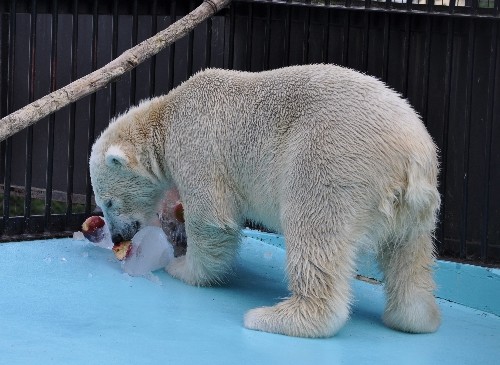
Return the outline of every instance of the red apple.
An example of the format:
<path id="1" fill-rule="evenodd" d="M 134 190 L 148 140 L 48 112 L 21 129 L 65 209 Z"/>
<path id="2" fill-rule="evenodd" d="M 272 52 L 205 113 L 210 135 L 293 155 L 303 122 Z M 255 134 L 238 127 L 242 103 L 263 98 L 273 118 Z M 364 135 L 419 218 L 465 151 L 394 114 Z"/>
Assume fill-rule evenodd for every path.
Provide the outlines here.
<path id="1" fill-rule="evenodd" d="M 121 261 L 125 259 L 130 255 L 132 247 L 132 241 L 122 241 L 122 242 L 115 244 L 114 245 L 112 249 L 114 253 L 116 258 Z"/>
<path id="2" fill-rule="evenodd" d="M 182 223 L 184 223 L 185 222 L 184 217 L 184 211 L 182 203 L 178 201 L 175 205 L 173 209 L 176 220 Z"/>
<path id="3" fill-rule="evenodd" d="M 104 229 L 105 221 L 99 216 L 92 216 L 87 218 L 82 225 L 82 232 L 85 238 L 92 242 L 98 242 L 102 240 L 104 236 Z"/>

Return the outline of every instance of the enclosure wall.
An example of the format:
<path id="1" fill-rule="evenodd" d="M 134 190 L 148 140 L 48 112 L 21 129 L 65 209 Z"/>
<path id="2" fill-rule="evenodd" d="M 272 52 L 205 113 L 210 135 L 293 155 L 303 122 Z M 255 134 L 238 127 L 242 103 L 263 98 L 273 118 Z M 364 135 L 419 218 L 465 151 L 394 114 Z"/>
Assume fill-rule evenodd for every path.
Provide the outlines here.
<path id="1" fill-rule="evenodd" d="M 89 151 L 94 140 L 112 118 L 140 100 L 165 93 L 199 70 L 210 67 L 257 71 L 297 64 L 328 62 L 346 66 L 380 78 L 408 99 L 420 114 L 439 148 L 441 162 L 440 189 L 443 201 L 436 241 L 441 257 L 460 259 L 489 264 L 500 264 L 500 83 L 499 0 L 461 0 L 451 4 L 446 0 L 408 3 L 346 0 L 341 2 L 331 1 L 298 3 L 283 1 L 233 1 L 231 6 L 198 27 L 194 32 L 106 88 L 69 106 L 1 143 L 0 177 L 3 191 L 3 219 L 0 225 L 3 240 L 24 239 L 41 235 L 69 234 L 94 210 L 87 164 Z M 196 6 L 201 1 L 80 1 L 21 1 L 11 0 L 0 3 L 0 112 L 3 116 L 50 92 L 102 66 L 130 47 L 164 28 Z"/>

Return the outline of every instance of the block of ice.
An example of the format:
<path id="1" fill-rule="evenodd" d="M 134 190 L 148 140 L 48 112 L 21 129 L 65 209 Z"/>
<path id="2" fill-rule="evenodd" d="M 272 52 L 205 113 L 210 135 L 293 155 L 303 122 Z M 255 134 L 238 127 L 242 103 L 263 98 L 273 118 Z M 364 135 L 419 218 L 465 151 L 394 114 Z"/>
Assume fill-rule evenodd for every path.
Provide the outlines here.
<path id="1" fill-rule="evenodd" d="M 144 276 L 151 272 L 165 267 L 170 260 L 174 257 L 174 251 L 172 245 L 163 231 L 160 227 L 147 226 L 136 233 L 132 240 L 132 247 L 131 252 L 127 258 L 122 263 L 122 267 L 123 271 L 132 276 Z"/>
<path id="2" fill-rule="evenodd" d="M 88 241 L 90 242 L 94 245 L 103 248 L 108 249 L 112 249 L 113 245 L 112 239 L 111 238 L 111 234 L 106 223 L 104 226 L 100 229 L 99 236 L 99 240 L 96 242 Z"/>
<path id="3" fill-rule="evenodd" d="M 85 240 L 85 238 L 82 232 L 80 231 L 76 231 L 78 232 L 73 232 L 73 240 Z"/>

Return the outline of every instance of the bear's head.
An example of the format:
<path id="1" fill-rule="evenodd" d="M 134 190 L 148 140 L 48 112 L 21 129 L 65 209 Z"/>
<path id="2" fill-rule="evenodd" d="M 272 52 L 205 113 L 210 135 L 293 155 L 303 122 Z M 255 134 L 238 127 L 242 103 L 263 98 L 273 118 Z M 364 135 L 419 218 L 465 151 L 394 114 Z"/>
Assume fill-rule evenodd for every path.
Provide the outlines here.
<path id="1" fill-rule="evenodd" d="M 149 148 L 139 141 L 121 136 L 114 128 L 112 124 L 99 138 L 93 146 L 90 161 L 90 174 L 96 203 L 102 210 L 114 243 L 132 239 L 133 235 L 142 227 L 146 225 L 155 217 L 156 209 L 164 194 L 165 186 L 162 180 L 154 170 L 159 170 L 151 165 L 155 165 L 144 150 Z"/>

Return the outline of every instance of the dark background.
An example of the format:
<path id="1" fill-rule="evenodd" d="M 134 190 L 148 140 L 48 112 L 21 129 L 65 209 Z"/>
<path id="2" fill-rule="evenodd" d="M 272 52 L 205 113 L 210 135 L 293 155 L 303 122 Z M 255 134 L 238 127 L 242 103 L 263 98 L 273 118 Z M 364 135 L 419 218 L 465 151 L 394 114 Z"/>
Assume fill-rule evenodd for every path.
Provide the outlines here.
<path id="1" fill-rule="evenodd" d="M 188 36 L 112 84 L 24 130 L 1 144 L 0 182 L 3 193 L 3 217 L 0 227 L 3 240 L 60 235 L 76 229 L 94 209 L 87 167 L 88 153 L 94 139 L 106 126 L 111 118 L 142 99 L 165 93 L 199 70 L 208 66 L 257 71 L 289 65 L 326 62 L 343 65 L 380 78 L 408 99 L 421 116 L 441 151 L 440 189 L 443 200 L 436 242 L 441 257 L 499 266 L 500 260 L 500 86 L 499 0 L 486 2 L 468 1 L 461 6 L 440 6 L 432 4 L 398 4 L 368 1 L 327 1 L 327 5 L 299 4 L 283 1 L 233 1 L 231 6 L 200 26 Z M 107 63 L 127 49 L 167 26 L 196 6 L 201 1 L 33 1 L 11 1 L 0 3 L 0 112 L 3 116 Z"/>

